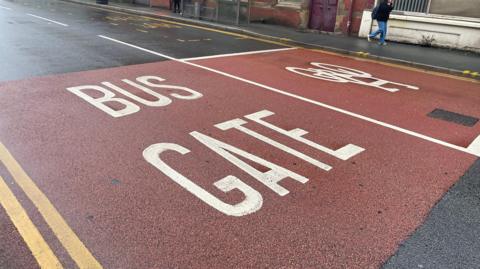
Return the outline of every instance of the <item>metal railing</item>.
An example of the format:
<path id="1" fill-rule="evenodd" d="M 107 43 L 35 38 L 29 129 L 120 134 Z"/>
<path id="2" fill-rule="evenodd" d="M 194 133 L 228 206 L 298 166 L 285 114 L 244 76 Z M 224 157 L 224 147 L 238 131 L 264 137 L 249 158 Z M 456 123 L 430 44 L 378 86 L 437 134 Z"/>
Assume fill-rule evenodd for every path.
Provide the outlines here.
<path id="1" fill-rule="evenodd" d="M 413 12 L 424 13 L 428 13 L 431 0 L 396 0 L 394 1 L 395 5 L 394 10 L 397 11 Z"/>
<path id="2" fill-rule="evenodd" d="M 244 23 L 249 23 L 250 19 L 250 0 L 182 0 L 181 3 L 182 16 L 205 20 L 215 21 L 238 25 Z"/>
<path id="3" fill-rule="evenodd" d="M 205 5 L 200 2 L 197 2 L 189 0 L 183 0 L 185 1 L 181 1 L 181 4 L 182 16 L 200 19 L 213 21 L 217 21 L 218 19 L 218 8 L 215 6 L 209 6 Z"/>

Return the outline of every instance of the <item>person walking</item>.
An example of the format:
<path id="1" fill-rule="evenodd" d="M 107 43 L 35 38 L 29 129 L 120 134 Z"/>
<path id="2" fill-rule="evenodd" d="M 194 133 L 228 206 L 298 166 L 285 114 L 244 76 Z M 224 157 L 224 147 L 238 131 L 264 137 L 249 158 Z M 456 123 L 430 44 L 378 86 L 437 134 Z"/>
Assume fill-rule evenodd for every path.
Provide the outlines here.
<path id="1" fill-rule="evenodd" d="M 174 4 L 174 11 L 172 12 L 177 13 L 181 13 L 180 6 L 180 1 L 182 0 L 173 0 Z"/>
<path id="2" fill-rule="evenodd" d="M 380 40 L 379 45 L 384 45 L 388 44 L 385 41 L 386 36 L 387 32 L 387 22 L 389 18 L 390 14 L 394 7 L 394 5 L 393 0 L 379 0 L 382 1 L 377 7 L 375 7 L 374 13 L 372 17 L 377 20 L 378 26 L 378 30 L 371 34 L 367 36 L 367 40 L 370 42 L 372 37 L 373 38 L 380 34 Z"/>

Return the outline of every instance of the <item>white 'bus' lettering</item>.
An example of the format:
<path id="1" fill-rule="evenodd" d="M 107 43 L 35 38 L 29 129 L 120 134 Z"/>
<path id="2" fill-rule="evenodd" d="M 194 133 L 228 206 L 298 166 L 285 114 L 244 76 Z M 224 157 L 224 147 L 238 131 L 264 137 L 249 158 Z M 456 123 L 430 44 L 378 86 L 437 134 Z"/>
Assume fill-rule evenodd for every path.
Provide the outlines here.
<path id="1" fill-rule="evenodd" d="M 114 117 L 120 117 L 135 113 L 139 111 L 140 107 L 133 103 L 129 101 L 122 98 L 115 97 L 115 93 L 112 92 L 100 86 L 94 85 L 86 85 L 84 86 L 70 87 L 66 89 L 84 100 L 108 114 Z M 93 90 L 98 92 L 103 93 L 103 96 L 98 98 L 91 97 L 91 96 L 84 92 L 86 90 Z M 124 108 L 116 110 L 104 104 L 108 102 L 114 102 L 122 104 Z"/>

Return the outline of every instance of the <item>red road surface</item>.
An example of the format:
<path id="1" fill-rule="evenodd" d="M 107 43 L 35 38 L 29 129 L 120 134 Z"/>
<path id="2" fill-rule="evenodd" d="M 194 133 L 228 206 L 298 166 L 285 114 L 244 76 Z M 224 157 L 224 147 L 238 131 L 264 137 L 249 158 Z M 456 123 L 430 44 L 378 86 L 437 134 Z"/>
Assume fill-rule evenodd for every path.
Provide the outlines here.
<path id="1" fill-rule="evenodd" d="M 12 224 L 2 208 L 0 212 L 0 242 L 2 242 L 0 249 L 0 268 L 38 268 L 36 262 L 26 245 L 24 244 L 22 239 L 16 231 L 14 225 Z"/>
<path id="2" fill-rule="evenodd" d="M 0 139 L 55 206 L 86 246 L 105 268 L 375 268 L 394 253 L 399 243 L 415 230 L 435 203 L 475 160 L 474 156 L 307 103 L 284 96 L 229 78 L 177 62 L 157 63 L 39 78 L 0 84 Z M 318 53 L 292 52 L 207 60 L 201 63 L 263 83 L 342 107 L 463 146 L 471 142 L 480 129 L 463 127 L 424 117 L 436 106 L 478 117 L 478 107 L 471 108 L 479 99 L 478 85 L 414 72 L 389 68 Z M 133 79 L 147 75 L 160 76 L 169 84 L 188 87 L 204 95 L 196 100 L 172 99 L 172 103 L 163 107 L 140 106 L 140 112 L 115 119 L 65 89 L 72 86 L 95 85 L 107 81 L 138 94 L 132 87 L 125 87 L 120 79 Z M 236 204 L 244 199 L 240 192 L 223 193 L 211 184 L 228 175 L 236 176 L 263 196 L 263 205 L 257 212 L 240 217 L 227 216 L 194 196 L 146 161 L 141 153 L 154 143 L 176 143 L 190 150 L 186 155 L 171 151 L 160 154 L 160 158 L 174 169 L 226 203 Z M 254 178 L 204 146 L 188 134 L 197 131 L 239 148 L 308 178 L 305 184 L 286 178 L 280 184 L 291 192 L 281 197 Z M 342 84 L 299 77 L 284 70 L 285 66 L 306 66 L 313 58 L 370 72 L 376 76 L 419 86 L 415 94 L 403 90 L 394 94 L 351 84 Z M 248 120 L 243 116 L 266 109 L 275 113 L 264 120 L 287 130 L 300 128 L 310 132 L 304 137 L 334 150 L 350 143 L 366 149 L 346 162 Z M 237 130 L 222 131 L 213 125 L 236 118 L 242 118 L 247 121 L 246 127 L 331 166 L 332 170 L 326 171 Z M 269 170 L 248 160 L 250 165 L 263 172 Z M 181 92 L 156 89 L 158 93 L 168 94 Z M 441 91 L 442 98 L 431 99 Z"/>
<path id="3" fill-rule="evenodd" d="M 307 50 L 292 50 L 269 54 L 260 54 L 212 59 L 194 62 L 210 67 L 247 79 L 344 109 L 451 143 L 465 147 L 469 145 L 480 133 L 480 124 L 473 127 L 466 127 L 456 124 L 427 117 L 426 115 L 437 108 L 475 117 L 480 119 L 480 84 L 393 67 L 335 55 L 325 54 Z M 416 86 L 420 90 L 410 90 L 405 87 L 389 84 L 384 87 L 400 89 L 394 93 L 376 88 L 350 83 L 340 83 L 303 76 L 286 70 L 286 67 L 315 68 L 310 62 L 316 62 L 336 65 L 351 68 L 371 74 L 375 77 L 390 81 Z"/>

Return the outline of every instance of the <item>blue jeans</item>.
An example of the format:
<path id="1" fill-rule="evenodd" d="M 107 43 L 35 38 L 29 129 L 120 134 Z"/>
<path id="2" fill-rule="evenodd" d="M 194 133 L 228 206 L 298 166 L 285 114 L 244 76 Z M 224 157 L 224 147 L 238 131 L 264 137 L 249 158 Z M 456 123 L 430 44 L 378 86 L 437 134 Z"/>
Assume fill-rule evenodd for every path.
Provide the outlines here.
<path id="1" fill-rule="evenodd" d="M 385 43 L 385 39 L 387 31 L 387 21 L 377 21 L 378 23 L 378 30 L 368 36 L 370 36 L 370 38 L 374 38 L 375 37 L 379 34 L 380 34 L 380 43 Z"/>

